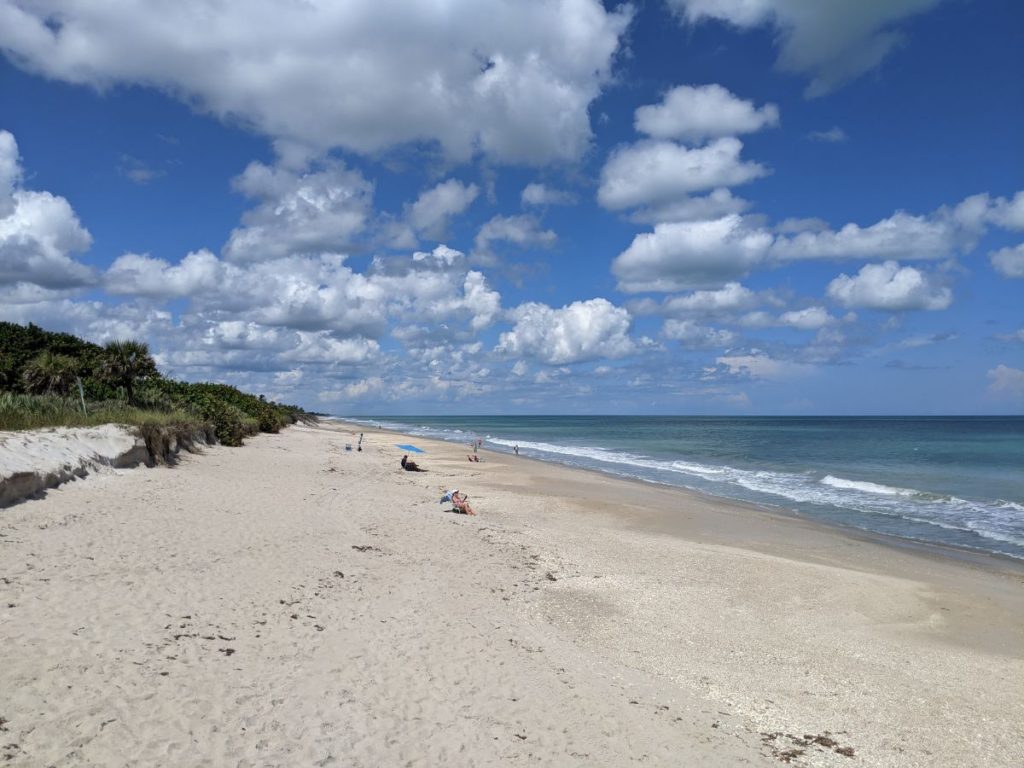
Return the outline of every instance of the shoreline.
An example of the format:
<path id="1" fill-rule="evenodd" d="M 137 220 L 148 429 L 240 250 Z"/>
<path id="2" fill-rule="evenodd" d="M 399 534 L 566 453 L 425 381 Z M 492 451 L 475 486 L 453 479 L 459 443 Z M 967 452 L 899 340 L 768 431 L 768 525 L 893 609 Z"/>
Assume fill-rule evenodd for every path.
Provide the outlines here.
<path id="1" fill-rule="evenodd" d="M 577 465 L 486 448 L 486 441 L 483 451 L 511 460 L 535 462 L 541 465 L 559 467 L 568 471 L 592 474 L 597 477 L 610 478 L 626 483 L 634 483 L 641 487 L 663 488 L 693 497 L 707 504 L 721 504 L 817 526 L 826 531 L 899 550 L 1001 570 L 1006 569 L 1024 574 L 1024 558 L 960 545 L 931 542 L 900 535 L 883 533 L 838 522 L 824 521 L 780 504 L 774 505 L 715 494 L 699 489 Z M 448 445 L 464 447 L 452 440 L 415 435 L 384 427 L 372 427 L 335 416 L 321 417 L 322 421 L 359 432 L 371 428 L 377 433 L 388 433 L 411 440 L 429 440 Z"/>
<path id="2" fill-rule="evenodd" d="M 846 766 L 1019 765 L 1024 749 L 1014 735 L 1024 715 L 1024 583 L 1016 569 L 992 569 L 861 540 L 820 524 L 667 488 L 488 451 L 479 464 L 467 462 L 465 448 L 440 441 L 335 423 L 257 436 L 243 450 L 212 446 L 182 457 L 179 467 L 118 471 L 74 483 L 0 512 L 0 629 L 10 654 L 0 673 L 3 758 L 13 765 L 319 764 L 374 765 L 570 765 Z M 449 515 L 437 500 L 451 486 L 468 493 L 479 516 Z M 400 471 L 403 437 L 424 448 L 425 474 Z M 343 450 L 362 430 L 363 452 Z"/>

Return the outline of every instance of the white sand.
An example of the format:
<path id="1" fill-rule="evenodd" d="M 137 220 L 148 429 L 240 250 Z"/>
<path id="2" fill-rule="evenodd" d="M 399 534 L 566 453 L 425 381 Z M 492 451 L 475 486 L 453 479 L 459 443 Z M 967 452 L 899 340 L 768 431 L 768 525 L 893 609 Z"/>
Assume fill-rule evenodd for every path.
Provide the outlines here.
<path id="1" fill-rule="evenodd" d="M 1024 765 L 1024 577 L 1020 568 L 985 559 L 967 563 L 895 549 L 805 523 L 685 494 L 483 452 L 484 464 L 469 464 L 458 447 L 414 438 L 429 473 L 401 473 L 395 435 L 367 432 L 362 454 L 342 449 L 355 438 L 345 429 L 294 427 L 237 449 L 212 447 L 172 468 L 120 471 L 49 491 L 46 498 L 0 510 L 0 714 L 0 760 L 15 766 L 158 765 L 304 766 L 479 765 L 777 765 L 793 749 L 792 765 L 901 766 Z M 437 500 L 452 485 L 466 491 L 480 514 L 475 519 L 446 513 Z M 794 742 L 828 732 L 837 745 Z M 854 748 L 854 758 L 836 753 L 836 746 Z"/>

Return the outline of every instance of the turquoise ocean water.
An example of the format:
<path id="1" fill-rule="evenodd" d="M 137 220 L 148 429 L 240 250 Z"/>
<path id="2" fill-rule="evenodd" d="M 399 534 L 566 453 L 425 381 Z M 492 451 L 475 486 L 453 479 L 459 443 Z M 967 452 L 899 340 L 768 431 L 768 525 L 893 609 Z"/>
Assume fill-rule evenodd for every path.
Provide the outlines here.
<path id="1" fill-rule="evenodd" d="M 479 435 L 489 449 L 510 452 L 516 444 L 525 456 L 787 509 L 817 520 L 903 538 L 996 553 L 1024 560 L 1024 417 L 629 417 L 623 416 L 345 417 L 349 420 L 466 444 Z"/>

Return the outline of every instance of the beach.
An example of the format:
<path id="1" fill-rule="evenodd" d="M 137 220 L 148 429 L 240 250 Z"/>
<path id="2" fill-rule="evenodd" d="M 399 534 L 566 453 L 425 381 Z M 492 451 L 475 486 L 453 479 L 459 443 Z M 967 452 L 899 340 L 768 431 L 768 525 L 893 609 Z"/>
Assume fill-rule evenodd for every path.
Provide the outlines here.
<path id="1" fill-rule="evenodd" d="M 209 446 L 169 467 L 105 471 L 0 511 L 0 760 L 14 766 L 159 765 L 215 766 L 594 765 L 1020 766 L 1024 761 L 1024 567 L 1009 559 L 905 546 L 749 505 L 484 450 L 479 464 L 468 462 L 466 446 L 327 421 L 251 438 L 243 449 Z M 453 487 L 466 493 L 478 516 L 454 515 L 438 500 Z M 426 450 L 414 457 L 428 473 L 400 471 L 405 442 Z"/>

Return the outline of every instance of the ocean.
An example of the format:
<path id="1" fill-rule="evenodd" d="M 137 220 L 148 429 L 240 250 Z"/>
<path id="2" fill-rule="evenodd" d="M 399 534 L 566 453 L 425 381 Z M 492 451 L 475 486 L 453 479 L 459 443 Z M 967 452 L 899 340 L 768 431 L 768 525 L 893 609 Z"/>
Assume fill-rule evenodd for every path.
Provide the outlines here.
<path id="1" fill-rule="evenodd" d="M 619 416 L 343 417 L 348 420 L 469 445 L 478 436 L 488 449 L 509 452 L 517 445 L 522 456 L 653 482 L 689 488 L 713 495 L 786 509 L 814 520 L 912 540 L 1024 558 L 1024 417 L 646 417 Z"/>

